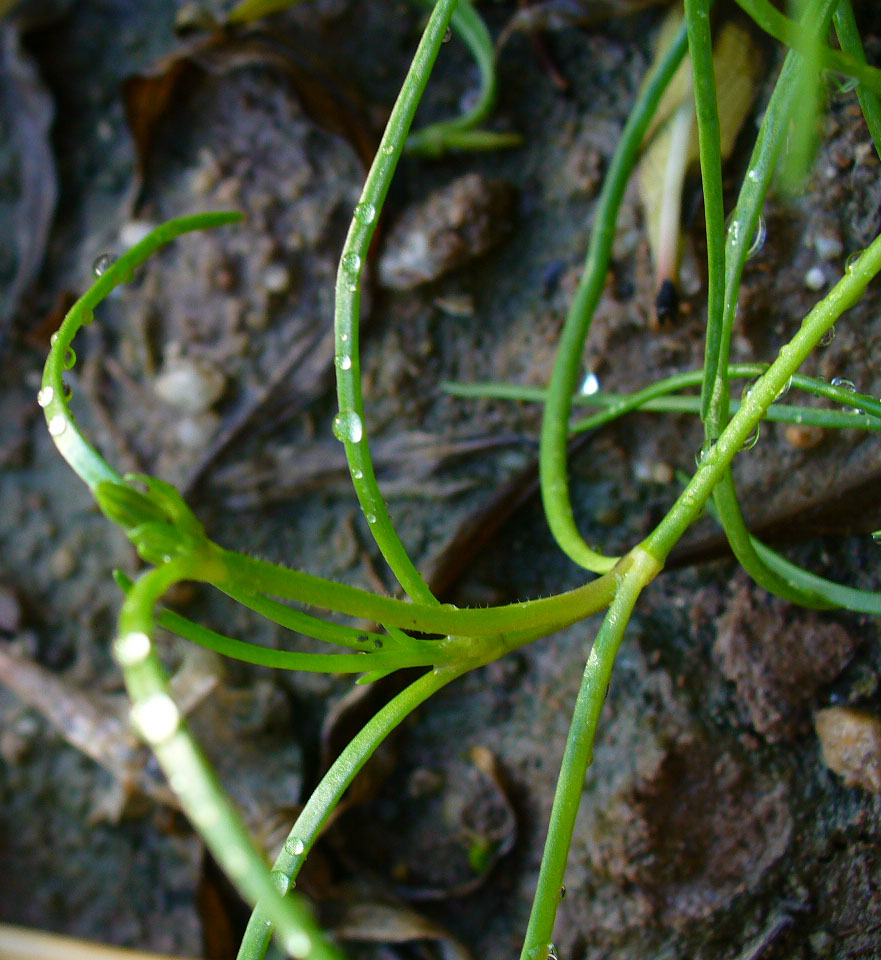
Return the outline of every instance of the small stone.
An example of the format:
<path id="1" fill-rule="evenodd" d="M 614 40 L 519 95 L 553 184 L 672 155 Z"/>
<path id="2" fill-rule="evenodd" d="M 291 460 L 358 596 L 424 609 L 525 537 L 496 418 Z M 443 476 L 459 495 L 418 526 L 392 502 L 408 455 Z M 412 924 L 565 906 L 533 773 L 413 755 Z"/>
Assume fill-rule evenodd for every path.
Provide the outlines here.
<path id="1" fill-rule="evenodd" d="M 813 291 L 819 291 L 825 286 L 826 282 L 825 274 L 821 266 L 814 266 L 807 271 L 804 278 L 805 287 Z"/>
<path id="2" fill-rule="evenodd" d="M 844 248 L 841 238 L 835 233 L 826 232 L 816 234 L 813 241 L 813 245 L 818 257 L 825 261 L 832 261 L 837 259 L 842 256 Z"/>
<path id="3" fill-rule="evenodd" d="M 815 719 L 815 728 L 822 747 L 822 758 L 827 767 L 840 776 L 847 787 L 857 787 L 872 793 L 881 793 L 881 719 L 867 712 L 845 707 L 831 707 L 818 712 Z"/>
<path id="4" fill-rule="evenodd" d="M 812 449 L 818 446 L 824 440 L 824 431 L 820 426 L 808 425 L 789 424 L 785 429 L 784 434 L 787 441 L 791 446 L 797 449 L 804 450 Z"/>
<path id="5" fill-rule="evenodd" d="M 282 264 L 275 263 L 268 266 L 264 272 L 263 277 L 263 284 L 266 290 L 272 294 L 280 294 L 285 292 L 291 287 L 291 275 L 289 269 Z"/>
<path id="6" fill-rule="evenodd" d="M 63 580 L 69 578 L 75 571 L 77 567 L 76 557 L 72 549 L 66 546 L 61 546 L 50 557 L 49 564 L 53 577 L 59 580 Z"/>
<path id="7" fill-rule="evenodd" d="M 120 231 L 120 243 L 122 247 L 129 249 L 135 246 L 147 237 L 155 228 L 156 224 L 152 222 L 143 220 L 133 220 L 125 222 Z"/>
<path id="8" fill-rule="evenodd" d="M 221 372 L 206 362 L 182 358 L 166 364 L 154 382 L 154 392 L 168 405 L 193 414 L 198 414 L 210 409 L 222 396 L 226 388 L 226 378 Z"/>
<path id="9" fill-rule="evenodd" d="M 431 194 L 423 201 L 409 208 L 391 230 L 378 264 L 378 278 L 384 287 L 399 290 L 408 290 L 430 282 L 482 255 L 498 244 L 513 227 L 515 190 L 502 180 L 490 180 L 476 173 L 469 173 Z"/>

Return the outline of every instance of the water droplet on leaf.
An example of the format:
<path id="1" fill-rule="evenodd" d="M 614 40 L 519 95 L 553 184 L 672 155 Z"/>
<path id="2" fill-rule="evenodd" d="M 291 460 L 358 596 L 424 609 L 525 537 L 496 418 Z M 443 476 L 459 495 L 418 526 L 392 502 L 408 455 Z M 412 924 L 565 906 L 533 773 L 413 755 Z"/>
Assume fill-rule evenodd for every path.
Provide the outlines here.
<path id="1" fill-rule="evenodd" d="M 334 419 L 332 427 L 334 435 L 340 442 L 347 442 L 356 443 L 360 442 L 363 436 L 363 427 L 362 422 L 358 414 L 354 411 L 341 411 Z"/>
<path id="2" fill-rule="evenodd" d="M 819 341 L 819 346 L 829 346 L 835 338 L 835 327 L 833 325 L 823 334 Z"/>
<path id="3" fill-rule="evenodd" d="M 61 414 L 57 414 L 51 418 L 48 424 L 48 431 L 52 437 L 59 437 L 66 431 L 67 419 Z"/>
<path id="4" fill-rule="evenodd" d="M 116 262 L 117 257 L 110 253 L 102 253 L 93 261 L 92 270 L 95 277 L 100 277 Z"/>
<path id="5" fill-rule="evenodd" d="M 357 205 L 355 209 L 355 219 L 364 224 L 369 224 L 373 222 L 376 216 L 376 208 L 372 203 L 364 202 Z"/>
<path id="6" fill-rule="evenodd" d="M 37 403 L 41 408 L 45 408 L 51 403 L 54 398 L 54 391 L 53 387 L 48 385 L 41 388 L 37 396 Z"/>

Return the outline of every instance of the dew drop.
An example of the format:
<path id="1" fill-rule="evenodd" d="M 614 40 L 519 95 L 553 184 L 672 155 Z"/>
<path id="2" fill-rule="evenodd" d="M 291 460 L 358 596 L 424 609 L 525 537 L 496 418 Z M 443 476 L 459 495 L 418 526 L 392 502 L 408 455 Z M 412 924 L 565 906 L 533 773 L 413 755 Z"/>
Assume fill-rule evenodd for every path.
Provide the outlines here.
<path id="1" fill-rule="evenodd" d="M 443 36 L 442 41 L 445 44 L 450 42 L 452 38 L 453 34 L 451 27 L 447 27 Z"/>
<path id="2" fill-rule="evenodd" d="M 41 388 L 37 395 L 37 403 L 42 408 L 46 408 L 51 403 L 54 398 L 54 391 L 53 387 L 48 385 Z"/>
<path id="3" fill-rule="evenodd" d="M 754 233 L 746 252 L 747 259 L 753 256 L 762 248 L 767 236 L 767 228 L 764 218 L 760 213 Z M 727 231 L 731 240 L 735 243 L 740 243 L 741 237 L 744 226 L 741 220 L 737 219 L 732 212 L 726 223 Z"/>
<path id="4" fill-rule="evenodd" d="M 373 203 L 366 202 L 357 204 L 354 213 L 356 220 L 363 224 L 370 224 L 375 220 L 376 214 L 376 209 Z"/>
<path id="5" fill-rule="evenodd" d="M 747 172 L 747 177 L 751 182 L 758 183 L 760 179 L 760 175 L 758 170 L 752 168 Z"/>
<path id="6" fill-rule="evenodd" d="M 835 326 L 833 325 L 823 334 L 819 341 L 819 346 L 829 346 L 835 338 Z"/>
<path id="7" fill-rule="evenodd" d="M 581 396 L 590 396 L 596 394 L 600 389 L 600 383 L 595 373 L 588 371 L 580 387 L 579 392 Z"/>
<path id="8" fill-rule="evenodd" d="M 776 396 L 773 402 L 776 402 L 786 397 L 790 390 L 792 386 L 792 377 L 790 377 L 783 386 Z"/>
<path id="9" fill-rule="evenodd" d="M 277 891 L 281 896 L 285 896 L 288 892 L 290 888 L 290 879 L 283 871 L 277 870 L 273 870 L 270 875 L 272 881 Z"/>
<path id="10" fill-rule="evenodd" d="M 356 253 L 347 253 L 342 258 L 341 262 L 343 269 L 351 273 L 356 273 L 360 270 L 361 264 L 361 257 Z"/>
<path id="11" fill-rule="evenodd" d="M 354 468 L 352 471 L 352 478 L 355 480 L 359 480 L 363 479 L 363 471 L 359 468 Z"/>
<path id="12" fill-rule="evenodd" d="M 855 270 L 860 260 L 863 250 L 852 252 L 847 258 L 845 266 L 847 273 L 853 273 Z"/>
<path id="13" fill-rule="evenodd" d="M 334 435 L 339 441 L 344 442 L 359 443 L 363 436 L 363 427 L 362 422 L 358 414 L 354 411 L 342 411 L 334 418 L 332 427 Z"/>
<path id="14" fill-rule="evenodd" d="M 50 346 L 54 346 L 57 343 L 58 339 L 58 332 L 56 332 L 51 335 L 50 340 Z"/>
<path id="15" fill-rule="evenodd" d="M 707 461 L 710 457 L 714 449 L 714 443 L 710 441 L 705 440 L 695 457 L 695 463 L 699 466 Z"/>
<path id="16" fill-rule="evenodd" d="M 284 847 L 285 852 L 294 856 L 299 856 L 303 854 L 305 850 L 305 844 L 301 839 L 289 837 L 285 842 Z"/>
<path id="17" fill-rule="evenodd" d="M 343 344 L 344 343 L 348 342 L 350 336 L 346 333 L 342 333 L 341 335 L 340 333 L 340 340 Z"/>
<path id="18" fill-rule="evenodd" d="M 66 418 L 61 414 L 57 414 L 51 418 L 48 424 L 48 431 L 51 436 L 55 437 L 59 437 L 65 432 L 67 424 Z"/>
<path id="19" fill-rule="evenodd" d="M 382 153 L 388 156 L 393 155 L 395 148 L 393 143 L 389 142 L 382 146 Z"/>
<path id="20" fill-rule="evenodd" d="M 748 436 L 744 441 L 740 449 L 740 452 L 748 451 L 754 447 L 758 441 L 760 433 L 760 427 L 757 425 L 753 433 Z"/>
<path id="21" fill-rule="evenodd" d="M 852 392 L 856 392 L 857 388 L 854 382 L 845 378 L 836 377 L 830 381 L 831 385 L 838 388 Z M 847 407 L 846 409 L 850 412 L 860 414 L 865 413 L 860 407 Z"/>
<path id="22" fill-rule="evenodd" d="M 115 261 L 116 263 L 117 257 L 110 253 L 101 253 L 93 262 L 92 267 L 92 271 L 95 277 L 100 277 L 105 274 Z"/>
<path id="23" fill-rule="evenodd" d="M 73 368 L 76 362 L 76 354 L 72 347 L 68 347 L 65 351 L 62 361 L 62 366 L 64 370 L 69 370 Z"/>
<path id="24" fill-rule="evenodd" d="M 343 371 L 349 371 L 352 367 L 352 357 L 349 355 L 344 355 L 336 357 L 336 364 L 339 369 Z"/>
<path id="25" fill-rule="evenodd" d="M 148 742 L 155 745 L 168 741 L 177 731 L 181 721 L 180 711 L 170 696 L 163 692 L 158 692 L 135 704 L 131 711 L 132 722 Z"/>
<path id="26" fill-rule="evenodd" d="M 763 246 L 767 237 L 767 228 L 765 218 L 760 214 L 758 219 L 753 237 L 747 252 L 747 258 L 754 256 Z"/>
<path id="27" fill-rule="evenodd" d="M 114 653 L 118 662 L 123 668 L 136 666 L 144 662 L 151 652 L 151 642 L 149 636 L 141 631 L 132 631 L 116 639 L 114 643 Z"/>
<path id="28" fill-rule="evenodd" d="M 365 519 L 367 520 L 368 524 L 372 525 L 376 523 L 377 519 L 375 514 L 369 512 L 365 514 Z"/>

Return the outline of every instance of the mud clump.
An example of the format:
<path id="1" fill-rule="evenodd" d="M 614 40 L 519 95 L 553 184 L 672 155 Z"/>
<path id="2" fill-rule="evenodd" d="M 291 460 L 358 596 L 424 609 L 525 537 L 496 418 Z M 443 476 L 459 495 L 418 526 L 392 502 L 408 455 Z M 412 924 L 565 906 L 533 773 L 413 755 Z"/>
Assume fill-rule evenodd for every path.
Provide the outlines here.
<path id="1" fill-rule="evenodd" d="M 858 787 L 872 793 L 881 793 L 881 719 L 867 712 L 843 707 L 832 707 L 818 712 L 815 719 L 815 728 L 821 744 L 823 760 L 827 767 L 840 776 L 847 787 Z"/>
<path id="2" fill-rule="evenodd" d="M 809 707 L 818 690 L 836 678 L 852 657 L 857 642 L 841 624 L 822 619 L 818 614 L 798 608 L 771 597 L 759 588 L 742 580 L 735 588 L 727 609 L 719 621 L 713 656 L 724 676 L 735 684 L 737 701 L 752 727 L 771 743 L 793 738 L 809 727 Z"/>
<path id="3" fill-rule="evenodd" d="M 412 289 L 432 281 L 486 253 L 500 242 L 512 229 L 516 194 L 510 184 L 501 180 L 491 180 L 474 173 L 469 173 L 429 195 L 426 200 L 408 208 L 392 229 L 378 264 L 379 281 L 385 287 L 398 290 Z"/>

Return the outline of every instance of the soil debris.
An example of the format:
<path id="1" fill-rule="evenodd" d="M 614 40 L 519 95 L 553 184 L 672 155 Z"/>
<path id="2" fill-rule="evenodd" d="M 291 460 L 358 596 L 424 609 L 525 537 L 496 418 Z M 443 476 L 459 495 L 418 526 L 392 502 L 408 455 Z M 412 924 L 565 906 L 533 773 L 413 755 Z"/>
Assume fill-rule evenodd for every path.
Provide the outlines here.
<path id="1" fill-rule="evenodd" d="M 713 656 L 725 677 L 736 685 L 737 700 L 753 728 L 770 742 L 778 742 L 795 737 L 806 729 L 810 702 L 821 687 L 835 679 L 851 658 L 856 645 L 855 640 L 841 624 L 823 619 L 816 613 L 799 609 L 773 598 L 747 580 L 744 576 L 738 578 L 727 610 L 719 620 Z"/>
<path id="2" fill-rule="evenodd" d="M 502 180 L 486 178 L 476 173 L 469 173 L 431 194 L 424 200 L 409 207 L 392 229 L 378 264 L 379 281 L 385 287 L 398 290 L 409 290 L 430 282 L 484 254 L 498 244 L 513 228 L 514 192 L 510 184 Z"/>

